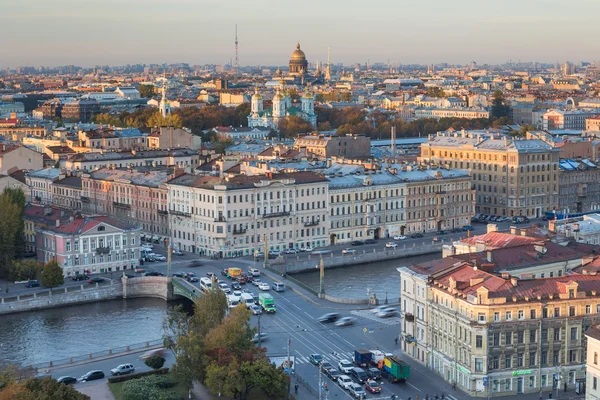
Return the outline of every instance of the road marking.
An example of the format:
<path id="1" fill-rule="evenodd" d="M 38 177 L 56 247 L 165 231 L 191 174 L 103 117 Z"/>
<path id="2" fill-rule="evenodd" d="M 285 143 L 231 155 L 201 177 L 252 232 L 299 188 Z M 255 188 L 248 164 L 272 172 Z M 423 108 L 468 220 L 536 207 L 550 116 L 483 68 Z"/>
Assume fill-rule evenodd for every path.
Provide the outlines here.
<path id="1" fill-rule="evenodd" d="M 458 400 L 456 398 L 450 395 L 444 395 L 447 397 L 451 399 L 452 400 Z"/>
<path id="2" fill-rule="evenodd" d="M 415 389 L 420 392 L 420 389 L 419 389 L 415 386 L 411 384 L 411 383 L 407 381 L 406 383 Z M 455 398 L 454 400 L 456 400 Z"/>

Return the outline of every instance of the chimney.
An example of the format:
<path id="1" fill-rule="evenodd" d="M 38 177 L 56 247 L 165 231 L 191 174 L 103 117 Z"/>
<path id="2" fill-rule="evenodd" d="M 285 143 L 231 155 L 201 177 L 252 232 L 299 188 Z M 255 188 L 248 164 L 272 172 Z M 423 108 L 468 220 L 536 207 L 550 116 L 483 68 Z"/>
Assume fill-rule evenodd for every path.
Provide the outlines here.
<path id="1" fill-rule="evenodd" d="M 475 252 L 482 252 L 486 250 L 486 243 L 482 241 L 477 241 L 476 243 L 476 247 Z"/>
<path id="2" fill-rule="evenodd" d="M 488 224 L 487 227 L 487 233 L 495 232 L 499 231 L 498 230 L 497 224 Z"/>
<path id="3" fill-rule="evenodd" d="M 510 279 L 510 273 L 506 272 L 503 272 L 501 275 L 502 279 L 505 279 L 506 280 Z"/>
<path id="4" fill-rule="evenodd" d="M 56 222 L 55 226 L 58 228 L 59 226 L 60 228 L 60 219 L 57 219 Z"/>
<path id="5" fill-rule="evenodd" d="M 511 235 L 519 235 L 519 229 L 515 226 L 510 226 L 510 231 Z"/>
<path id="6" fill-rule="evenodd" d="M 486 258 L 489 263 L 493 263 L 493 254 L 491 250 L 488 250 L 486 253 Z"/>
<path id="7" fill-rule="evenodd" d="M 522 235 L 520 236 L 526 237 L 527 235 L 527 229 L 525 228 L 526 229 L 521 229 L 520 234 Z"/>
<path id="8" fill-rule="evenodd" d="M 511 281 L 511 285 L 512 283 L 513 287 L 517 287 L 518 278 L 514 277 L 511 277 L 510 279 Z"/>

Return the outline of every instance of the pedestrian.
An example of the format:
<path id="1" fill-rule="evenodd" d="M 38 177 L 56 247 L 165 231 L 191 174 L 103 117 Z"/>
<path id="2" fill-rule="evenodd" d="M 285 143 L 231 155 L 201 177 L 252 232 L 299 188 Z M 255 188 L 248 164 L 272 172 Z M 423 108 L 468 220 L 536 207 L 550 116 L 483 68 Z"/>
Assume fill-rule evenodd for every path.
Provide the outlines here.
<path id="1" fill-rule="evenodd" d="M 294 387 L 295 391 L 295 394 L 298 394 L 299 385 L 296 383 Z"/>
<path id="2" fill-rule="evenodd" d="M 395 340 L 395 344 L 398 345 L 398 337 L 396 337 Z"/>
<path id="3" fill-rule="evenodd" d="M 456 381 L 453 381 L 452 387 L 455 392 L 456 390 Z"/>
<path id="4" fill-rule="evenodd" d="M 539 395 L 539 400 L 542 400 L 543 397 L 541 389 Z"/>
<path id="5" fill-rule="evenodd" d="M 419 396 L 418 394 L 415 396 L 415 400 L 419 400 Z"/>
<path id="6" fill-rule="evenodd" d="M 567 388 L 568 386 L 566 381 L 564 384 L 564 392 L 568 391 L 567 390 Z"/>

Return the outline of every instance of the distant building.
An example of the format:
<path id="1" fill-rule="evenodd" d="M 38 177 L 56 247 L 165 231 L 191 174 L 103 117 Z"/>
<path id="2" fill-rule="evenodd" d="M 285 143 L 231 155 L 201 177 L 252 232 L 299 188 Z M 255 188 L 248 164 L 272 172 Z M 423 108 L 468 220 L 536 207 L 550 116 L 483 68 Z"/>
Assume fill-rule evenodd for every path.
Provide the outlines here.
<path id="1" fill-rule="evenodd" d="M 301 50 L 299 42 L 296 47 L 296 50 L 292 53 L 291 58 L 289 62 L 289 73 L 292 75 L 305 75 L 308 71 L 308 63 L 306 59 L 305 53 Z"/>
<path id="2" fill-rule="evenodd" d="M 116 94 L 120 97 L 124 99 L 138 99 L 141 97 L 139 92 L 136 88 L 132 87 L 118 87 L 115 91 Z"/>
<path id="3" fill-rule="evenodd" d="M 90 121 L 93 116 L 100 112 L 100 104 L 94 98 L 89 100 L 78 100 L 66 103 L 62 106 L 61 116 L 63 120 L 75 122 L 81 122 L 86 123 Z"/>
<path id="4" fill-rule="evenodd" d="M 341 156 L 347 158 L 370 158 L 370 138 L 365 136 L 357 135 L 335 136 L 327 136 L 316 133 L 308 135 L 300 136 L 294 142 L 293 148 L 302 152 L 309 153 L 321 159 L 331 158 L 333 156 Z"/>
<path id="5" fill-rule="evenodd" d="M 560 110 L 554 109 L 543 114 L 543 123 L 542 130 L 567 129 L 575 129 L 582 130 L 586 129 L 586 119 L 599 115 L 597 110 L 582 110 L 578 109 L 568 110 Z"/>
<path id="6" fill-rule="evenodd" d="M 312 126 L 316 128 L 317 120 L 317 116 L 314 111 L 314 98 L 312 94 L 308 89 L 303 95 L 301 99 L 301 108 L 294 107 L 290 97 L 284 87 L 283 80 L 277 89 L 272 101 L 273 107 L 264 110 L 263 97 L 259 94 L 257 88 L 251 100 L 251 111 L 248 117 L 248 125 L 250 128 L 259 127 L 278 129 L 279 123 L 282 119 L 291 116 L 297 116 L 309 122 Z"/>
<path id="7" fill-rule="evenodd" d="M 587 159 L 576 160 L 566 159 L 559 162 L 560 171 L 559 174 L 559 197 L 558 212 L 579 213 L 600 210 L 600 169 L 597 164 Z"/>
<path id="8" fill-rule="evenodd" d="M 37 170 L 43 168 L 43 155 L 24 146 L 0 144 L 0 173 L 5 175 L 17 170 Z"/>

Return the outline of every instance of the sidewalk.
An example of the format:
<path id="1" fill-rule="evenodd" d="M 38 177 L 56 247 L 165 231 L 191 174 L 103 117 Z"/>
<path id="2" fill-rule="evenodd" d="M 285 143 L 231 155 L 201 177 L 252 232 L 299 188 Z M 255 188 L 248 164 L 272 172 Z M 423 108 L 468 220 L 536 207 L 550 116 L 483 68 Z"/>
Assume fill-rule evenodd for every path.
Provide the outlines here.
<path id="1" fill-rule="evenodd" d="M 104 383 L 77 388 L 78 391 L 88 396 L 93 400 L 115 400 L 114 396 L 110 390 L 107 382 L 102 382 Z"/>

